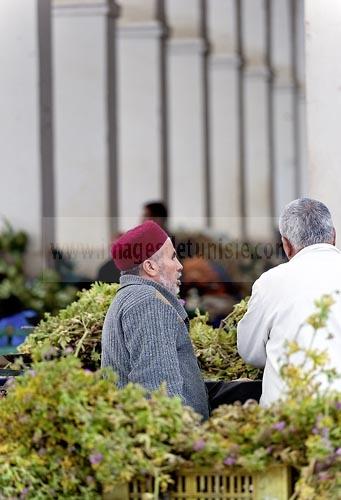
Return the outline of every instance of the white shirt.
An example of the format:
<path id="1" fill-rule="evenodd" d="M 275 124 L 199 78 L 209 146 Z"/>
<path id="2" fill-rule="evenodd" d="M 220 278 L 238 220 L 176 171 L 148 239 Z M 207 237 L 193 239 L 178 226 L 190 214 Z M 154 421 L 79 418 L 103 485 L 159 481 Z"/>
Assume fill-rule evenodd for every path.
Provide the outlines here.
<path id="1" fill-rule="evenodd" d="M 285 386 L 279 375 L 281 363 L 279 359 L 283 358 L 285 340 L 293 340 L 299 328 L 311 314 L 317 310 L 313 302 L 324 294 L 331 294 L 336 291 L 341 291 L 341 251 L 329 244 L 316 244 L 307 247 L 298 252 L 289 262 L 280 265 L 266 272 L 254 283 L 247 313 L 239 323 L 237 332 L 238 338 L 238 352 L 247 363 L 264 369 L 262 397 L 259 403 L 264 407 L 284 396 Z M 331 366 L 336 368 L 341 375 L 341 295 L 333 295 L 336 303 L 332 306 L 326 329 L 318 330 L 313 348 L 328 350 Z M 299 344 L 309 347 L 314 329 L 310 326 L 306 325 L 300 331 L 298 339 Z M 333 383 L 333 387 L 341 391 L 341 378 Z M 328 338 L 329 331 L 334 335 L 333 339 Z"/>

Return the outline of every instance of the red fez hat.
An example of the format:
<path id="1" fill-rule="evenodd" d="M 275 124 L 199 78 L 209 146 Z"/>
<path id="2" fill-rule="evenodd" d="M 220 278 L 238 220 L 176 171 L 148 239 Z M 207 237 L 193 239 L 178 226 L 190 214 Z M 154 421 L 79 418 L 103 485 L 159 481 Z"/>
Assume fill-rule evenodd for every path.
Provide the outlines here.
<path id="1" fill-rule="evenodd" d="M 122 271 L 127 270 L 142 263 L 145 260 L 149 258 L 161 248 L 169 236 L 167 234 L 156 222 L 149 220 L 142 224 L 128 231 L 119 238 L 112 244 L 111 251 L 112 257 L 117 268 Z"/>

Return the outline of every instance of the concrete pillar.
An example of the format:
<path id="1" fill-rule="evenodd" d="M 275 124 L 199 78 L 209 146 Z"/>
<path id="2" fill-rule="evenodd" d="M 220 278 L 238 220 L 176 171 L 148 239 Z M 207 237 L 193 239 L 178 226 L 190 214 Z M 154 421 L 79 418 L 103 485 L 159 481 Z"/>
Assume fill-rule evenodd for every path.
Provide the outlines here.
<path id="1" fill-rule="evenodd" d="M 211 52 L 209 62 L 210 96 L 211 163 L 212 209 L 212 228 L 223 232 L 232 238 L 240 237 L 241 226 L 240 215 L 240 198 L 241 184 L 238 151 L 238 70 L 239 59 L 236 46 L 236 16 L 234 0 L 209 0 L 208 5 L 208 23 Z"/>
<path id="2" fill-rule="evenodd" d="M 271 213 L 271 191 L 269 153 L 269 136 L 267 88 L 269 75 L 269 69 L 266 63 L 266 13 L 264 0 L 242 1 L 242 23 L 243 49 L 245 61 L 244 93 L 245 101 L 245 187 L 246 221 L 246 235 L 251 238 L 265 238 L 270 235 L 272 226 Z"/>
<path id="3" fill-rule="evenodd" d="M 205 164 L 204 111 L 203 70 L 204 52 L 206 48 L 200 32 L 200 2 L 196 0 L 167 0 L 167 18 L 171 31 L 171 38 L 168 45 L 169 122 L 169 130 L 170 200 L 171 224 L 172 228 L 181 227 L 191 229 L 203 228 L 206 224 L 205 215 Z"/>
<path id="4" fill-rule="evenodd" d="M 43 231 L 43 204 L 41 189 L 41 168 L 40 131 L 41 115 L 39 85 L 40 87 L 39 74 L 39 43 L 38 30 L 40 10 L 38 0 L 1 0 L 0 5 L 0 64 L 1 68 L 0 89 L 0 122 L 1 126 L 0 143 L 1 158 L 0 217 L 8 219 L 16 230 L 22 229 L 29 233 L 30 241 L 28 256 L 28 268 L 32 275 L 42 270 L 43 264 L 42 247 Z M 48 19 L 40 20 L 49 26 Z M 39 3 L 44 7 L 43 2 Z"/>
<path id="5" fill-rule="evenodd" d="M 88 275 L 94 275 L 99 264 L 108 257 L 108 243 L 111 238 L 110 199 L 110 190 L 108 186 L 110 165 L 108 142 L 113 140 L 109 135 L 110 110 L 108 108 L 108 95 L 109 79 L 107 60 L 108 42 L 108 16 L 112 15 L 113 3 L 105 0 L 55 0 L 53 12 L 53 56 L 54 61 L 56 176 L 56 219 L 57 245 L 70 251 L 69 255 L 76 264 L 78 272 Z"/>
<path id="6" fill-rule="evenodd" d="M 117 43 L 118 55 L 118 131 L 119 175 L 119 208 L 121 229 L 127 229 L 139 222 L 142 211 L 142 206 L 145 202 L 158 200 L 162 199 L 162 174 L 161 99 L 160 68 L 161 60 L 160 55 L 163 26 L 156 18 L 156 2 L 152 0 L 141 2 L 130 0 L 122 1 L 122 7 L 118 27 L 118 39 Z"/>
<path id="7" fill-rule="evenodd" d="M 341 33 L 340 27 L 341 21 L 341 3 L 337 0 L 330 0 L 326 2 L 322 0 L 310 0 L 305 2 L 306 48 L 306 81 L 307 103 L 308 152 L 309 166 L 309 195 L 327 204 L 332 213 L 337 231 L 341 232 L 341 206 L 340 202 L 341 182 L 340 170 L 341 166 L 341 147 L 339 118 L 341 114 L 341 72 L 340 59 Z"/>
<path id="8" fill-rule="evenodd" d="M 289 0 L 277 0 L 271 4 L 271 34 L 272 46 L 271 55 L 273 75 L 273 105 L 274 114 L 273 118 L 274 132 L 274 173 L 275 183 L 274 188 L 275 216 L 278 217 L 284 206 L 297 197 L 296 184 L 297 178 L 296 171 L 300 164 L 295 162 L 294 139 L 294 132 L 295 128 L 293 110 L 295 95 L 295 88 L 293 78 L 292 55 L 292 42 L 293 36 L 291 18 L 291 6 Z"/>
<path id="9" fill-rule="evenodd" d="M 306 108 L 306 72 L 305 49 L 305 45 L 304 0 L 296 0 L 295 7 L 296 7 L 295 26 L 297 36 L 296 73 L 296 100 L 298 103 L 298 145 L 299 175 L 299 195 L 302 196 L 307 194 L 308 190 L 308 170 L 307 147 L 307 131 Z"/>

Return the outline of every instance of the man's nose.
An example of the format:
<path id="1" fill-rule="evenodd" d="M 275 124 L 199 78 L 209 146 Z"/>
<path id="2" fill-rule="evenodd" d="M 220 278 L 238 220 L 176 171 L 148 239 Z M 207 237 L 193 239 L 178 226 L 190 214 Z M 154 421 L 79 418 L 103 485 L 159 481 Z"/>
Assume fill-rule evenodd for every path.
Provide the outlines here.
<path id="1" fill-rule="evenodd" d="M 178 266 L 178 270 L 179 272 L 183 270 L 183 266 L 177 258 Z"/>

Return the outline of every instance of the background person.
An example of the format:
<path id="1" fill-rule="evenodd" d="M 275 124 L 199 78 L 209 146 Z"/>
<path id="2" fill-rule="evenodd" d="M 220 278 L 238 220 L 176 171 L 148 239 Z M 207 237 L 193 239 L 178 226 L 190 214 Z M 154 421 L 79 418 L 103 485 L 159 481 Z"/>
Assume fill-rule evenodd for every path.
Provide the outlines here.
<path id="1" fill-rule="evenodd" d="M 148 202 L 143 205 L 142 222 L 144 222 L 148 220 L 152 220 L 158 224 L 161 228 L 168 232 L 167 228 L 168 218 L 168 211 L 166 206 L 163 202 L 159 201 L 151 201 L 153 202 Z"/>

